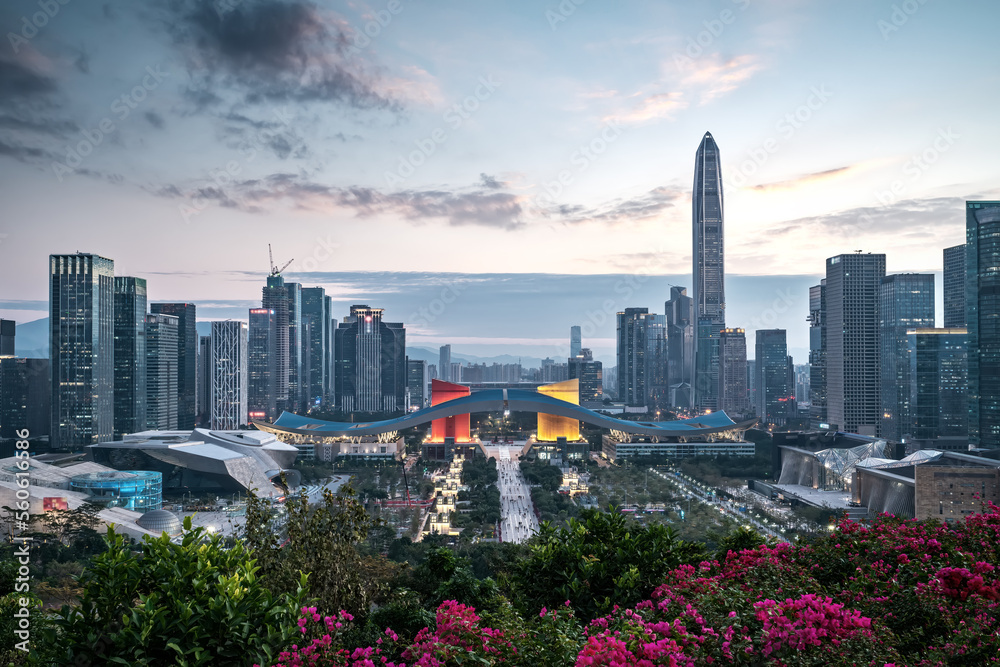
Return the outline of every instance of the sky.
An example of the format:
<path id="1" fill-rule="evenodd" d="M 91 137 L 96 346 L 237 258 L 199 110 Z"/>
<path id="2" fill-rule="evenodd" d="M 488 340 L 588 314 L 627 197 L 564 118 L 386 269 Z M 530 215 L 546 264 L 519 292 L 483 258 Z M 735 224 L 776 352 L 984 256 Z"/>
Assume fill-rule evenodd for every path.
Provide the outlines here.
<path id="1" fill-rule="evenodd" d="M 720 144 L 725 188 L 727 324 L 748 329 L 787 327 L 790 352 L 805 363 L 807 288 L 822 276 L 826 257 L 857 250 L 886 253 L 889 272 L 940 272 L 943 248 L 964 242 L 964 200 L 1000 198 L 999 54 L 995 43 L 996 2 L 732 0 L 705 2 L 332 2 L 253 0 L 110 2 L 11 0 L 0 8 L 0 317 L 25 322 L 47 316 L 47 254 L 83 251 L 115 259 L 117 274 L 147 277 L 150 299 L 198 303 L 200 319 L 245 318 L 270 268 L 268 243 L 287 280 L 327 287 L 339 319 L 353 302 L 386 308 L 386 319 L 407 323 L 410 344 L 432 347 L 451 341 L 457 353 L 555 356 L 573 324 L 593 326 L 583 342 L 613 363 L 613 322 L 596 323 L 592 312 L 640 305 L 661 313 L 671 283 L 691 287 L 691 187 L 695 152 L 706 130 Z M 419 314 L 457 285 L 462 293 L 431 318 Z"/>

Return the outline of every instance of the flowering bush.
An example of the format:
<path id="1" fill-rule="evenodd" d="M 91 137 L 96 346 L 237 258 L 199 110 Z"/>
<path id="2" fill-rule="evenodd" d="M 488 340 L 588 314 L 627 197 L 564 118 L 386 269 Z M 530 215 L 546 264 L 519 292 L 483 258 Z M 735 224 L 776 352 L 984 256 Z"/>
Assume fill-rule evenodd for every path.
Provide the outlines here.
<path id="1" fill-rule="evenodd" d="M 1000 510 L 990 504 L 986 512 L 955 523 L 903 520 L 884 515 L 865 525 L 843 521 L 835 532 L 807 545 L 765 545 L 726 554 L 725 558 L 678 566 L 668 571 L 649 598 L 628 606 L 617 605 L 582 628 L 569 601 L 530 617 L 489 615 L 491 627 L 485 626 L 473 608 L 451 599 L 438 607 L 434 624 L 423 629 L 407 647 L 390 631 L 372 647 L 351 649 L 337 644 L 341 626 L 351 619 L 321 617 L 315 609 L 304 608 L 300 628 L 313 643 L 284 653 L 279 667 L 381 665 L 439 667 L 462 664 L 558 665 L 635 667 L 700 667 L 704 665 L 890 667 L 965 667 L 1000 664 Z"/>

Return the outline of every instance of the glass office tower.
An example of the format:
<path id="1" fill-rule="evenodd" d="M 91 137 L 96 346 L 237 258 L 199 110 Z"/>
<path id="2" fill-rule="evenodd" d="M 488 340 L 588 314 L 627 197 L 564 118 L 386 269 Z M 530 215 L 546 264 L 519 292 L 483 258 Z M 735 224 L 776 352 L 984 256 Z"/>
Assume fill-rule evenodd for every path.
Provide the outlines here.
<path id="1" fill-rule="evenodd" d="M 132 277 L 116 276 L 114 280 L 114 440 L 121 440 L 124 435 L 146 430 L 147 402 L 146 371 L 147 367 L 145 322 L 147 303 L 147 287 L 145 279 Z"/>
<path id="2" fill-rule="evenodd" d="M 1000 205 L 1000 201 L 967 201 L 966 208 L 967 255 L 966 305 L 968 340 L 969 408 L 969 428 L 970 444 L 985 448 L 1000 448 L 1000 269 Z"/>

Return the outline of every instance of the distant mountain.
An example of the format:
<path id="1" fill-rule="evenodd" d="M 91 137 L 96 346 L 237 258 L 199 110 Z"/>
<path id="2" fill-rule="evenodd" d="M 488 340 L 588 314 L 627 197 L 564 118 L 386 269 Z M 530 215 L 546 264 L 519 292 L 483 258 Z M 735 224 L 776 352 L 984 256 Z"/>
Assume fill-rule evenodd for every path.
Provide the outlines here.
<path id="1" fill-rule="evenodd" d="M 452 356 L 452 362 L 464 364 L 485 364 L 489 365 L 494 363 L 505 364 L 521 363 L 523 368 L 537 368 L 541 366 L 541 357 L 519 356 L 507 354 L 487 357 L 455 352 L 453 345 Z M 439 349 L 434 349 L 422 347 L 407 347 L 407 355 L 410 359 L 423 360 L 430 364 L 439 364 Z"/>
<path id="2" fill-rule="evenodd" d="M 49 358 L 49 337 L 48 318 L 42 318 L 33 321 L 17 325 L 15 329 L 15 356 L 30 358 Z"/>

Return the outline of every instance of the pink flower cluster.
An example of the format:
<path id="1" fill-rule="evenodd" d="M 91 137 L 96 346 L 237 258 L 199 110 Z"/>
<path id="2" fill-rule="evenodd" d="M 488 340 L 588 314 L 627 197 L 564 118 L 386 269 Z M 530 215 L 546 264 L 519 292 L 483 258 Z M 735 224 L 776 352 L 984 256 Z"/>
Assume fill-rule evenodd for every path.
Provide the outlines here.
<path id="1" fill-rule="evenodd" d="M 786 599 L 782 604 L 771 599 L 755 603 L 756 618 L 763 623 L 763 655 L 768 656 L 786 649 L 799 651 L 811 646 L 820 646 L 826 643 L 838 645 L 842 639 L 854 637 L 860 633 L 871 636 L 871 620 L 861 615 L 858 611 L 845 609 L 844 605 L 835 603 L 831 598 L 808 594 L 796 599 Z"/>
<path id="2" fill-rule="evenodd" d="M 474 609 L 450 599 L 442 603 L 438 608 L 436 614 L 436 629 L 424 628 L 417 635 L 413 644 L 403 652 L 403 658 L 416 667 L 442 667 L 462 655 L 475 655 L 488 657 L 492 662 L 504 662 L 516 652 L 511 642 L 506 639 L 501 631 L 479 626 L 479 618 Z"/>

